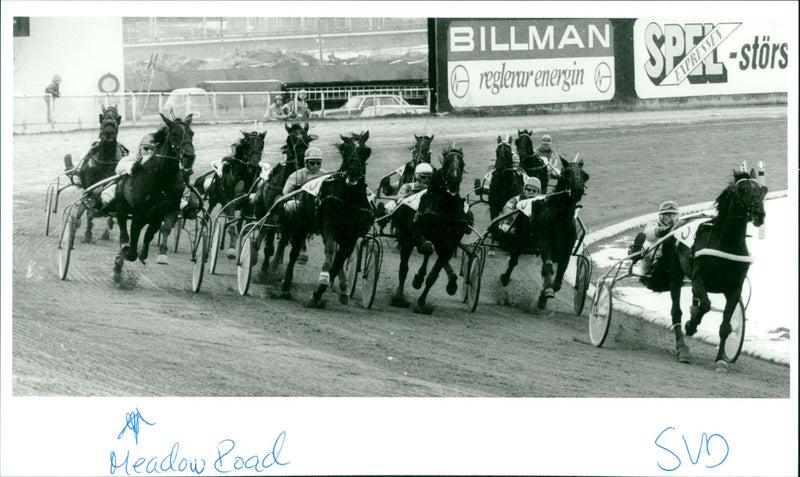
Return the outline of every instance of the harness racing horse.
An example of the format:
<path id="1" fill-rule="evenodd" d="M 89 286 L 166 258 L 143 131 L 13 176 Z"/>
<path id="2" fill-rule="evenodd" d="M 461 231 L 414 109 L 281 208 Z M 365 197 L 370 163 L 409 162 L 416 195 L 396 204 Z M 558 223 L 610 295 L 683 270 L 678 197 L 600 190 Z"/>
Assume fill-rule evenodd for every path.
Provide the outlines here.
<path id="1" fill-rule="evenodd" d="M 264 217 L 276 201 L 281 195 L 288 177 L 297 170 L 304 167 L 304 161 L 305 153 L 312 141 L 317 139 L 317 135 L 308 135 L 309 125 L 301 126 L 295 123 L 290 126 L 286 124 L 285 128 L 288 134 L 285 143 L 280 149 L 287 159 L 271 168 L 267 180 L 260 183 L 252 197 L 253 211 L 254 217 L 259 219 Z M 264 258 L 259 275 L 261 281 L 266 280 L 270 273 L 269 266 L 269 260 L 274 252 L 274 240 L 276 232 L 275 227 L 267 227 L 258 239 L 264 241 Z M 257 247 L 255 247 L 253 258 L 253 265 L 257 262 Z M 283 248 L 280 256 L 274 265 L 276 270 L 282 258 Z M 276 220 L 280 220 L 280 215 L 276 215 Z"/>
<path id="2" fill-rule="evenodd" d="M 233 154 L 222 159 L 221 175 L 211 172 L 210 184 L 206 188 L 207 177 L 202 176 L 195 181 L 195 187 L 201 195 L 206 195 L 208 199 L 208 211 L 212 210 L 217 206 L 231 204 L 220 212 L 232 217 L 238 209 L 242 216 L 252 216 L 253 205 L 247 200 L 229 204 L 235 199 L 245 193 L 249 193 L 258 178 L 261 171 L 260 163 L 265 143 L 266 132 L 260 133 L 256 131 L 250 132 L 241 131 L 242 137 L 232 145 Z M 162 235 L 167 236 L 171 227 L 168 223 L 171 217 L 167 217 L 162 228 Z M 231 226 L 228 230 L 230 238 L 229 244 L 234 244 L 236 230 Z M 235 258 L 235 250 L 230 246 L 225 255 L 230 259 Z M 166 252 L 166 238 L 161 243 Z"/>
<path id="3" fill-rule="evenodd" d="M 415 139 L 415 144 L 410 148 L 412 153 L 412 160 L 406 163 L 402 168 L 400 175 L 399 182 L 396 187 L 390 183 L 391 174 L 386 176 L 381 179 L 378 190 L 379 195 L 384 196 L 393 196 L 397 194 L 402 185 L 413 181 L 416 166 L 421 163 L 431 163 L 430 146 L 435 136 L 422 136 L 414 135 Z"/>
<path id="4" fill-rule="evenodd" d="M 191 169 L 195 159 L 195 151 L 192 143 L 193 133 L 190 127 L 193 115 L 189 114 L 184 120 L 179 119 L 171 120 L 161 114 L 165 125 L 154 134 L 154 152 L 150 158 L 132 169 L 131 174 L 123 176 L 117 184 L 113 203 L 120 228 L 120 251 L 115 260 L 114 279 L 118 283 L 121 279 L 123 260 L 133 261 L 138 258 L 143 264 L 148 256 L 149 245 L 167 214 L 178 209 L 182 193 L 186 184 L 187 174 Z M 139 236 L 145 225 L 147 230 L 144 236 L 141 252 L 137 252 Z M 130 235 L 127 223 L 130 215 Z"/>
<path id="5" fill-rule="evenodd" d="M 108 107 L 102 106 L 102 112 L 99 116 L 100 128 L 99 140 L 94 143 L 90 149 L 72 173 L 73 177 L 77 176 L 81 187 L 85 190 L 98 182 L 115 175 L 115 169 L 121 158 L 128 154 L 128 150 L 122 145 L 117 142 L 118 129 L 122 119 L 115 106 Z M 77 216 L 78 221 L 85 211 L 87 215 L 87 224 L 83 241 L 90 244 L 93 240 L 93 221 L 97 210 L 82 203 L 78 207 Z M 107 220 L 108 229 L 103 233 L 102 239 L 109 239 L 109 232 L 113 225 L 113 220 L 110 216 Z M 67 168 L 72 170 L 71 155 L 67 154 L 64 159 Z"/>
<path id="6" fill-rule="evenodd" d="M 536 305 L 540 309 L 544 309 L 548 299 L 553 298 L 556 292 L 561 289 L 563 277 L 568 265 L 577 236 L 575 220 L 575 211 L 578 204 L 585 192 L 585 182 L 589 180 L 589 175 L 583 169 L 583 160 L 568 162 L 562 158 L 562 171 L 553 193 L 549 194 L 544 205 L 534 221 L 534 233 L 538 238 L 542 263 L 543 286 Z M 554 272 L 554 262 L 557 268 Z"/>
<path id="7" fill-rule="evenodd" d="M 374 221 L 375 213 L 368 199 L 365 177 L 366 163 L 371 153 L 371 149 L 365 145 L 369 135 L 368 131 L 361 134 L 353 134 L 349 137 L 341 136 L 343 143 L 337 145 L 343 160 L 339 171 L 322 182 L 318 196 L 319 206 L 317 211 L 325 250 L 325 260 L 318 287 L 313 293 L 310 307 L 325 307 L 322 295 L 338 276 L 340 288 L 339 300 L 343 305 L 349 302 L 347 277 L 342 272 L 344 263 L 352 253 L 358 240 L 368 232 Z"/>
<path id="8" fill-rule="evenodd" d="M 547 168 L 547 162 L 539 157 L 535 150 L 532 139 L 532 131 L 526 130 L 518 130 L 518 136 L 515 142 L 517 149 L 517 153 L 520 158 L 520 166 L 525 173 L 529 176 L 538 178 L 541 184 L 541 191 L 547 191 L 547 188 L 549 176 Z"/>
<path id="9" fill-rule="evenodd" d="M 499 135 L 497 141 L 495 165 L 490 184 L 489 195 L 489 201 L 490 217 L 493 221 L 500 214 L 504 206 L 509 199 L 521 193 L 524 181 L 521 173 L 513 166 L 512 155 L 512 147 L 508 136 L 505 141 Z"/>
<path id="10" fill-rule="evenodd" d="M 681 322 L 680 295 L 684 277 L 691 279 L 693 300 L 690 310 L 690 320 L 685 324 L 686 336 L 694 335 L 703 317 L 712 307 L 707 293 L 719 293 L 724 295 L 726 301 L 719 330 L 720 342 L 715 360 L 718 371 L 726 371 L 728 363 L 725 352 L 725 342 L 731 332 L 731 317 L 740 299 L 743 284 L 751 262 L 746 243 L 747 224 L 751 222 L 757 227 L 764 223 L 765 215 L 763 201 L 768 189 L 757 181 L 755 171 L 751 169 L 750 173 L 733 171 L 733 180 L 716 199 L 717 216 L 709 221 L 699 224 L 691 249 L 680 240 L 674 240 L 672 246 L 664 249 L 662 259 L 670 259 L 669 287 L 672 304 L 671 309 L 672 325 L 675 335 L 679 362 L 689 362 L 689 350 L 681 333 Z M 680 221 L 674 228 L 681 227 Z"/>
<path id="11" fill-rule="evenodd" d="M 423 238 L 431 242 L 437 258 L 425 280 L 425 287 L 417 302 L 414 313 L 431 314 L 434 308 L 426 303 L 426 299 L 442 268 L 445 268 L 448 275 L 448 294 L 453 295 L 457 290 L 457 276 L 447 264 L 457 250 L 463 236 L 469 229 L 469 220 L 464 208 L 464 199 L 458 194 L 465 169 L 463 151 L 459 148 L 448 148 L 443 151 L 442 167 L 433 173 L 426 193 L 421 198 L 415 221 Z M 417 276 L 424 276 L 430 254 L 425 255 Z"/>

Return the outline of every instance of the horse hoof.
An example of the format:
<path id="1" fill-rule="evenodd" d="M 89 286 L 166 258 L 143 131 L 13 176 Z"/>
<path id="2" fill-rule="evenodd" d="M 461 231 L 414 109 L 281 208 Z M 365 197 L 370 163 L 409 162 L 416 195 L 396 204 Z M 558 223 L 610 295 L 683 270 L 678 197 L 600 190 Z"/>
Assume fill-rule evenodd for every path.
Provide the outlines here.
<path id="1" fill-rule="evenodd" d="M 552 286 L 552 290 L 553 292 L 557 292 L 561 289 L 562 285 L 561 282 L 554 282 Z"/>
<path id="2" fill-rule="evenodd" d="M 690 355 L 688 347 L 684 345 L 685 346 L 682 346 L 678 347 L 677 354 L 677 361 L 681 363 L 686 363 L 686 364 L 690 363 Z"/>
<path id="3" fill-rule="evenodd" d="M 91 235 L 87 235 L 82 239 L 82 243 L 91 244 L 95 243 L 92 236 Z"/>
<path id="4" fill-rule="evenodd" d="M 110 234 L 109 230 L 105 230 L 101 236 L 101 240 L 110 240 Z"/>
<path id="5" fill-rule="evenodd" d="M 457 280 L 449 280 L 446 287 L 446 292 L 451 296 L 455 295 L 457 291 L 458 287 Z"/>
<path id="6" fill-rule="evenodd" d="M 722 360 L 717 360 L 715 364 L 715 371 L 721 373 L 727 373 L 729 369 L 728 363 L 726 361 Z"/>
<path id="7" fill-rule="evenodd" d="M 157 257 L 157 259 L 156 263 L 158 264 L 162 264 L 167 265 L 169 264 L 167 255 L 163 254 L 159 254 Z"/>
<path id="8" fill-rule="evenodd" d="M 122 280 L 122 276 L 121 271 L 117 271 L 115 270 L 112 274 L 112 278 L 115 284 L 120 284 Z"/>
<path id="9" fill-rule="evenodd" d="M 424 281 L 424 276 L 419 275 L 415 275 L 412 281 L 412 285 L 415 289 L 419 289 L 421 288 Z"/>
<path id="10" fill-rule="evenodd" d="M 317 300 L 312 297 L 312 299 L 305 303 L 305 308 L 325 309 L 327 304 L 327 300 L 321 300 L 323 299 Z"/>
<path id="11" fill-rule="evenodd" d="M 410 306 L 410 302 L 407 300 L 402 296 L 395 295 L 391 297 L 390 301 L 390 305 L 394 307 L 404 308 L 408 308 Z"/>
<path id="12" fill-rule="evenodd" d="M 330 276 L 329 272 L 321 272 L 318 279 L 318 283 L 321 285 L 329 286 L 330 284 Z"/>
<path id="13" fill-rule="evenodd" d="M 543 295 L 546 299 L 550 299 L 554 298 L 555 294 L 555 291 L 551 288 L 547 288 L 543 291 Z"/>
<path id="14" fill-rule="evenodd" d="M 308 260 L 308 256 L 305 254 L 300 254 L 296 262 L 299 265 L 303 265 L 307 264 Z"/>
<path id="15" fill-rule="evenodd" d="M 344 305 L 348 305 L 349 303 L 349 297 L 346 293 L 342 293 L 340 294 L 339 295 L 339 300 L 340 304 Z"/>
<path id="16" fill-rule="evenodd" d="M 507 286 L 510 280 L 510 278 L 507 274 L 503 273 L 502 275 L 501 273 L 500 279 L 502 286 L 505 287 Z"/>
<path id="17" fill-rule="evenodd" d="M 688 336 L 692 336 L 696 333 L 697 329 L 697 327 L 692 321 L 688 321 L 685 326 L 686 335 Z"/>
<path id="18" fill-rule="evenodd" d="M 126 261 L 131 261 L 131 262 L 135 261 L 138 257 L 138 253 L 130 248 L 130 247 L 126 245 L 122 249 L 121 253 L 123 257 Z"/>
<path id="19" fill-rule="evenodd" d="M 226 251 L 226 257 L 227 259 L 232 260 L 236 258 L 236 253 L 235 249 L 231 248 L 228 248 Z"/>
<path id="20" fill-rule="evenodd" d="M 417 314 L 431 315 L 432 314 L 434 309 L 433 306 L 426 304 L 417 304 L 414 309 L 413 312 Z"/>

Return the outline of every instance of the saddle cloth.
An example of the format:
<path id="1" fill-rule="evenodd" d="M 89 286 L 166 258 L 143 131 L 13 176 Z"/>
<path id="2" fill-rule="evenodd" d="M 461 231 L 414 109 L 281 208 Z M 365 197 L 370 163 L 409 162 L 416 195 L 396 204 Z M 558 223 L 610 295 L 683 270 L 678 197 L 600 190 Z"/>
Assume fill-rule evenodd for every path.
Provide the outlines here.
<path id="1" fill-rule="evenodd" d="M 693 245 L 698 227 L 702 224 L 711 220 L 711 217 L 704 217 L 692 220 L 691 220 L 671 232 L 679 242 L 691 249 Z"/>
<path id="2" fill-rule="evenodd" d="M 516 204 L 516 209 L 523 213 L 528 217 L 531 217 L 533 207 L 533 203 L 537 201 L 545 200 L 547 196 L 539 196 L 537 197 L 529 198 L 521 200 Z"/>
<path id="3" fill-rule="evenodd" d="M 419 206 L 421 198 L 427 193 L 427 189 L 413 194 L 406 197 L 397 201 L 397 206 L 404 205 L 410 207 L 413 211 L 418 211 Z M 464 212 L 465 214 L 469 212 L 469 205 L 465 200 L 464 205 Z"/>

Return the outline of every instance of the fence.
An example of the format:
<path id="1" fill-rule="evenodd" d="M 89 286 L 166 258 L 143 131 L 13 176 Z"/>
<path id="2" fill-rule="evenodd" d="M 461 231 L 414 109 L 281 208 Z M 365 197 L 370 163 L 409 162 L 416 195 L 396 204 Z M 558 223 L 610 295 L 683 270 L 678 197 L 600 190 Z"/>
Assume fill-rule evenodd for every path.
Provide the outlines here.
<path id="1" fill-rule="evenodd" d="M 52 123 L 47 120 L 47 95 L 15 95 L 13 103 L 13 124 L 15 133 L 97 128 L 101 106 L 117 106 L 126 123 L 134 125 L 151 125 L 161 122 L 159 113 L 181 117 L 191 112 L 195 123 L 220 123 L 262 121 L 276 95 L 283 95 L 287 103 L 293 100 L 298 90 L 267 92 L 206 92 L 194 87 L 169 93 L 130 93 L 79 95 L 64 94 L 59 98 L 50 101 Z M 356 87 L 352 88 L 307 88 L 307 103 L 315 116 L 325 116 L 325 112 L 342 105 L 354 95 L 371 94 L 390 94 L 399 96 L 411 104 L 424 104 L 430 107 L 431 93 L 430 88 L 406 87 Z"/>

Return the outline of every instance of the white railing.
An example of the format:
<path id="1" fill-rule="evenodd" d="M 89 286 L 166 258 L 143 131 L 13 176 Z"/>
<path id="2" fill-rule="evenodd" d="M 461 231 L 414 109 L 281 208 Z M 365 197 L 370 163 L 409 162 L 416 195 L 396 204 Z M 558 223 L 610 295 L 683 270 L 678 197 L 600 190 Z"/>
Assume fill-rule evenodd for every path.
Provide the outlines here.
<path id="1" fill-rule="evenodd" d="M 47 118 L 47 95 L 15 95 L 13 103 L 13 124 L 15 133 L 57 130 L 91 129 L 98 127 L 101 106 L 117 106 L 125 124 L 134 125 L 149 125 L 160 123 L 159 112 L 177 117 L 183 117 L 189 112 L 193 112 L 193 123 L 226 123 L 263 121 L 271 103 L 277 95 L 282 95 L 286 103 L 290 103 L 300 88 L 287 91 L 263 92 L 193 92 L 189 94 L 165 93 L 65 94 L 51 102 L 51 123 Z M 359 94 L 395 94 L 413 103 L 430 106 L 431 88 L 409 87 L 353 87 L 349 88 L 306 88 L 310 110 L 323 112 L 339 106 L 352 96 Z"/>

